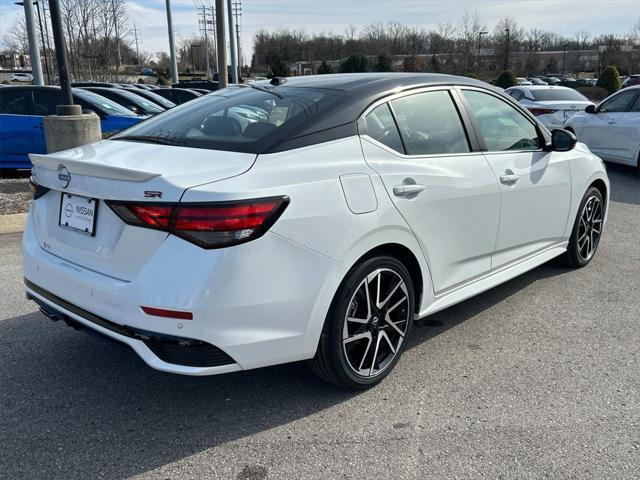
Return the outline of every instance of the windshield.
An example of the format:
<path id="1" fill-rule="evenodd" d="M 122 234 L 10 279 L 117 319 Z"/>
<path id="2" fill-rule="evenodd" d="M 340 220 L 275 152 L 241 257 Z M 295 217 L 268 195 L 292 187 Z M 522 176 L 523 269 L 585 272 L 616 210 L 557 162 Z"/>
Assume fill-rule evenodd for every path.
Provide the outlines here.
<path id="1" fill-rule="evenodd" d="M 531 90 L 530 92 L 536 101 L 575 101 L 588 102 L 588 99 L 577 91 L 568 88 L 566 89 L 549 89 Z"/>
<path id="2" fill-rule="evenodd" d="M 127 130 L 125 134 L 114 136 L 114 140 L 142 141 L 198 148 L 237 151 L 256 153 L 317 116 L 340 99 L 344 92 L 334 90 L 306 88 L 261 86 L 256 88 L 246 87 L 232 87 L 209 94 L 182 105 Z"/>
<path id="3" fill-rule="evenodd" d="M 89 91 L 78 89 L 73 89 L 73 94 L 90 104 L 98 106 L 102 111 L 108 115 L 114 115 L 132 117 L 136 116 L 133 112 L 105 97 Z"/>

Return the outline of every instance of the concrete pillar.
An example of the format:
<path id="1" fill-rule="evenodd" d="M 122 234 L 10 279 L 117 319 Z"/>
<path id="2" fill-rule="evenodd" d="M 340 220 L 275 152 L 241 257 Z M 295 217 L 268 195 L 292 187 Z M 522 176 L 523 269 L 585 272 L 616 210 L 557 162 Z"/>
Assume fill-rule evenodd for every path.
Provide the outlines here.
<path id="1" fill-rule="evenodd" d="M 44 126 L 47 152 L 51 153 L 64 150 L 91 143 L 95 143 L 101 140 L 101 129 L 99 117 L 95 113 L 87 114 L 80 114 L 71 115 L 54 115 L 44 117 Z"/>

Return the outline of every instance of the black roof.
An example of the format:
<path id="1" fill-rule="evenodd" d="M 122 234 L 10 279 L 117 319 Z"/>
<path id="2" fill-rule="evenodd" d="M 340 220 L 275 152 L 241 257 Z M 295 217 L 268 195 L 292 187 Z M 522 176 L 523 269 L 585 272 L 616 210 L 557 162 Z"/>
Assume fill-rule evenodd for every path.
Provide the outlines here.
<path id="1" fill-rule="evenodd" d="M 343 98 L 296 132 L 278 148 L 282 149 L 293 147 L 289 142 L 293 141 L 297 138 L 314 134 L 332 129 L 341 126 L 351 125 L 354 133 L 356 127 L 355 123 L 358 118 L 367 107 L 379 99 L 392 94 L 412 89 L 433 86 L 473 86 L 501 92 L 502 90 L 484 82 L 470 78 L 443 74 L 425 73 L 375 72 L 377 73 L 352 73 L 287 77 L 285 82 L 277 86 L 272 85 L 269 81 L 256 82 L 256 85 L 272 88 L 276 91 L 280 88 L 311 88 L 336 90 L 344 93 Z M 344 135 L 346 129 L 340 129 Z"/>

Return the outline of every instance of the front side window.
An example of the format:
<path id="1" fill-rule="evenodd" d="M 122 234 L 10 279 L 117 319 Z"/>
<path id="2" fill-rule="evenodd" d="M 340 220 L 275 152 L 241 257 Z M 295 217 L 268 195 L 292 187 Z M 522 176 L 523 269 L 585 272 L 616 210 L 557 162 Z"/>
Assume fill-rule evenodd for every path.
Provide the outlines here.
<path id="1" fill-rule="evenodd" d="M 30 97 L 32 92 L 24 90 L 14 90 L 8 87 L 3 87 L 0 91 L 0 114 L 23 115 L 28 115 L 31 101 Z"/>
<path id="2" fill-rule="evenodd" d="M 631 102 L 634 100 L 636 93 L 635 91 L 624 91 L 609 99 L 604 101 L 599 108 L 597 112 L 607 112 L 611 113 L 620 112 L 626 112 L 630 106 Z"/>
<path id="3" fill-rule="evenodd" d="M 139 141 L 197 148 L 255 153 L 259 152 L 295 129 L 303 126 L 311 119 L 319 115 L 341 98 L 344 93 L 335 90 L 291 87 L 285 86 L 274 87 L 232 87 L 215 92 L 179 106 L 147 120 L 127 130 L 125 134 L 113 136 L 113 140 Z"/>
<path id="4" fill-rule="evenodd" d="M 540 143 L 537 130 L 532 122 L 516 109 L 507 103 L 489 94 L 472 90 L 463 90 L 463 94 L 467 101 L 477 121 L 478 126 L 489 151 L 528 150 L 536 150 L 540 148 Z"/>
<path id="5" fill-rule="evenodd" d="M 448 91 L 430 91 L 407 96 L 391 101 L 391 105 L 395 114 L 407 154 L 412 155 L 426 155 L 464 153 L 470 152 L 469 144 L 458 112 Z"/>
<path id="6" fill-rule="evenodd" d="M 404 150 L 401 139 L 394 120 L 388 105 L 385 103 L 372 110 L 366 117 L 367 135 L 390 148 L 399 152 L 403 152 Z"/>

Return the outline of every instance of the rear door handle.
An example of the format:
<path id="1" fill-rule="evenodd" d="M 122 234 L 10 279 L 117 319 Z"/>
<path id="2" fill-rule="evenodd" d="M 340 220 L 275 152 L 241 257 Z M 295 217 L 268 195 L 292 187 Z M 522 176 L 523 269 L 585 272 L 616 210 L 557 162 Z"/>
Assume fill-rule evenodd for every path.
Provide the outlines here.
<path id="1" fill-rule="evenodd" d="M 397 185 L 393 187 L 393 192 L 395 196 L 402 197 L 411 197 L 417 195 L 426 189 L 426 185 L 416 184 L 404 184 L 402 185 Z"/>
<path id="2" fill-rule="evenodd" d="M 506 173 L 504 175 L 500 176 L 500 182 L 505 185 L 514 185 L 520 178 L 520 176 L 515 174 L 509 169 L 508 170 L 504 172 Z"/>

